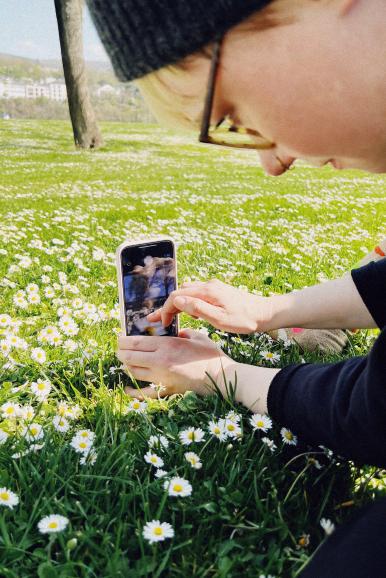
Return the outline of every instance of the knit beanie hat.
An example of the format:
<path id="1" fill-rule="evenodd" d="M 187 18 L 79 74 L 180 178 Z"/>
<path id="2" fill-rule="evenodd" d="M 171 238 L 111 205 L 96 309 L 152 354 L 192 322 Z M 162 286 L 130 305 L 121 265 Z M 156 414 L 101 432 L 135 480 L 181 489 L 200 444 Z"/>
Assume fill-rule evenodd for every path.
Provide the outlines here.
<path id="1" fill-rule="evenodd" d="M 86 0 L 98 32 L 113 65 L 116 74 L 120 80 L 127 81 L 143 76 L 162 67 L 173 63 L 198 50 L 256 11 L 269 4 L 271 0 Z"/>

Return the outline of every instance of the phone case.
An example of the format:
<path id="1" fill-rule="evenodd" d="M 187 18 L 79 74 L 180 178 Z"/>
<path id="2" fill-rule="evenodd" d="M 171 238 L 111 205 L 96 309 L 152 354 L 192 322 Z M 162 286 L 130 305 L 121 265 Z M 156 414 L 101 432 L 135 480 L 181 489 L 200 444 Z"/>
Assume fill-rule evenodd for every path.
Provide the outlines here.
<path id="1" fill-rule="evenodd" d="M 127 247 L 138 246 L 145 244 L 161 241 L 170 241 L 173 246 L 175 260 L 176 282 L 176 288 L 178 287 L 177 259 L 176 244 L 173 238 L 166 236 L 157 236 L 155 237 L 147 238 L 136 240 L 127 240 L 119 245 L 116 251 L 116 265 L 118 281 L 119 306 L 120 312 L 121 329 L 123 334 L 127 335 L 126 329 L 125 316 L 124 296 L 122 279 L 121 256 L 122 251 Z M 178 316 L 176 321 L 177 329 L 177 334 L 180 329 Z"/>

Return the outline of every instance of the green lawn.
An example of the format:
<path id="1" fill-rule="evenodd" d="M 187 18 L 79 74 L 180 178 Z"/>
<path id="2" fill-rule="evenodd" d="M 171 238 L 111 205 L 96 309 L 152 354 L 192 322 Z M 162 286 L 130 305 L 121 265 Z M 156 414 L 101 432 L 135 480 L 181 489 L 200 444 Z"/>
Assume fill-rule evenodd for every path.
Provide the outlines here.
<path id="1" fill-rule="evenodd" d="M 304 287 L 349 270 L 384 234 L 385 178 L 353 171 L 338 172 L 329 167 L 314 169 L 300 164 L 280 178 L 265 177 L 254 152 L 224 150 L 196 145 L 194 136 L 177 135 L 152 126 L 106 124 L 102 127 L 106 143 L 103 149 L 91 153 L 74 151 L 69 124 L 64 122 L 0 121 L 0 443 L 0 576 L 10 578 L 179 576 L 220 577 L 294 577 L 325 537 L 319 521 L 324 517 L 339 525 L 360 504 L 385 490 L 382 473 L 370 468 L 360 471 L 347 461 L 316 448 L 284 445 L 277 425 L 266 433 L 252 431 L 248 410 L 216 395 L 203 399 L 191 393 L 149 403 L 142 414 L 131 410 L 122 386 L 130 382 L 114 355 L 119 325 L 114 251 L 125 238 L 164 234 L 173 236 L 178 244 L 179 279 L 218 279 L 265 295 Z M 279 353 L 278 367 L 303 360 L 331 361 L 366 353 L 377 332 L 362 332 L 352 336 L 342 356 L 304 354 L 295 346 L 285 347 L 261 335 L 241 337 L 208 330 L 236 360 L 264 366 L 263 349 Z M 150 435 L 162 435 L 170 442 L 167 448 L 155 448 L 169 474 L 189 480 L 193 490 L 189 497 L 170 497 L 155 469 L 144 460 Z M 221 441 L 209 434 L 208 422 L 224 418 L 230 411 L 239 414 L 242 436 Z M 142 536 L 145 524 L 154 519 L 172 524 L 175 537 L 152 545 Z M 54 513 L 70 520 L 63 531 L 49 535 L 38 531 L 39 520 Z M 79 429 L 95 432 L 88 461 L 70 443 Z M 177 433 L 192 426 L 205 430 L 204 442 L 183 446 Z M 184 457 L 186 450 L 198 453 L 203 467 L 195 470 Z M 16 494 L 14 508 L 2 504 L 2 487 Z M 181 326 L 202 327 L 202 323 L 182 316 Z M 44 351 L 45 362 L 36 361 L 36 349 Z M 45 335 L 55 333 L 56 343 L 49 344 Z M 58 432 L 59 413 L 66 418 Z M 261 438 L 274 440 L 272 450 Z"/>

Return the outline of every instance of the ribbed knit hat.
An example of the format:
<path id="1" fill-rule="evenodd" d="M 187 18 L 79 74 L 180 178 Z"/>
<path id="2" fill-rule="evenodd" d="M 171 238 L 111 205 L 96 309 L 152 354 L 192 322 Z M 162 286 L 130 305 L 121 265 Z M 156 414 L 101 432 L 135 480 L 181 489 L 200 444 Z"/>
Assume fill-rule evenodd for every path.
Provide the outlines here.
<path id="1" fill-rule="evenodd" d="M 143 76 L 166 65 L 171 64 L 198 50 L 256 11 L 269 4 L 271 0 L 87 0 L 91 15 L 117 75 L 120 80 L 127 81 Z"/>

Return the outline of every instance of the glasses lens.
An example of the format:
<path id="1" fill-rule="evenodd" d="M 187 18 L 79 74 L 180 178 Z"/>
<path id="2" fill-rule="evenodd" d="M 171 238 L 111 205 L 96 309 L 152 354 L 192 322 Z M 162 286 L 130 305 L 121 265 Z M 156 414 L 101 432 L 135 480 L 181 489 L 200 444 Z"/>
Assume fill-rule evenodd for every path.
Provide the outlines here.
<path id="1" fill-rule="evenodd" d="M 256 131 L 236 126 L 227 118 L 215 127 L 211 127 L 209 130 L 210 141 L 215 144 L 239 148 L 259 148 L 264 149 L 272 147 L 272 143 L 263 137 Z"/>

